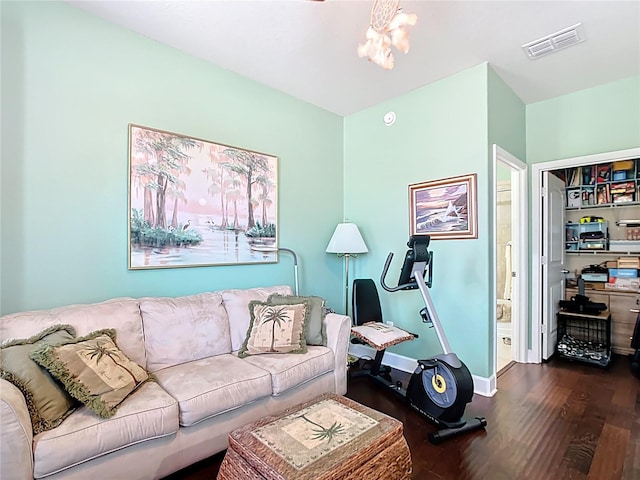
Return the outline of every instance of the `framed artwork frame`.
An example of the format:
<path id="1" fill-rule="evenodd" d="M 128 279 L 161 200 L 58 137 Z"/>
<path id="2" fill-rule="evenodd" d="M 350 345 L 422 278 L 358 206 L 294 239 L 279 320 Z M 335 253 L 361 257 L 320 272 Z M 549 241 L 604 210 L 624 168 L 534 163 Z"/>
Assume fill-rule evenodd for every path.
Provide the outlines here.
<path id="1" fill-rule="evenodd" d="M 263 153 L 134 124 L 129 124 L 128 240 L 129 247 L 128 262 L 129 269 L 171 268 L 277 262 L 278 246 L 278 157 Z"/>
<path id="2" fill-rule="evenodd" d="M 418 183 L 409 185 L 410 222 L 410 235 L 428 235 L 433 239 L 474 239 L 478 237 L 477 228 L 477 173 Z"/>

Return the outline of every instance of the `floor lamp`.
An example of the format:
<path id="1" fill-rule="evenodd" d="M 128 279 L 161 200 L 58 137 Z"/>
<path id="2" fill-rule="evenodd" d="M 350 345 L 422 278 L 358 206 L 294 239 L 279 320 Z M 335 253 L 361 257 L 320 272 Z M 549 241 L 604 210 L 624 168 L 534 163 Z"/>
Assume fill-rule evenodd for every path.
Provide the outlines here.
<path id="1" fill-rule="evenodd" d="M 348 315 L 349 293 L 349 258 L 354 257 L 361 253 L 367 253 L 368 249 L 361 235 L 357 226 L 353 223 L 341 223 L 337 225 L 326 249 L 326 253 L 333 253 L 345 258 L 345 315 Z"/>
<path id="2" fill-rule="evenodd" d="M 291 249 L 282 247 L 278 247 L 278 251 L 282 251 L 290 253 L 293 257 L 294 261 L 294 273 L 295 295 L 299 295 L 299 291 L 298 268 L 298 259 L 296 253 Z"/>

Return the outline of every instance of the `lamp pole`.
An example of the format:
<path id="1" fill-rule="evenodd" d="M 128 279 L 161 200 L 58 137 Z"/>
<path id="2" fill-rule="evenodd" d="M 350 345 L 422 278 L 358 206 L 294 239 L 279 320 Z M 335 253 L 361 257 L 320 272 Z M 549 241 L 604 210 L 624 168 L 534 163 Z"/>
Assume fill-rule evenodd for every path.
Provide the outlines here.
<path id="1" fill-rule="evenodd" d="M 347 316 L 349 315 L 349 311 L 348 307 L 349 303 L 349 259 L 351 256 L 355 256 L 355 254 L 346 253 L 344 254 L 345 260 L 345 315 Z"/>

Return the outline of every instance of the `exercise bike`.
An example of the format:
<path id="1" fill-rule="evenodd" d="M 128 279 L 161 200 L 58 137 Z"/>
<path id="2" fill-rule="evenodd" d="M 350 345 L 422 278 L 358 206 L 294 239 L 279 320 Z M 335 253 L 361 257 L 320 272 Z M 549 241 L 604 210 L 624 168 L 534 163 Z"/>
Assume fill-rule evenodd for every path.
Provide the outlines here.
<path id="1" fill-rule="evenodd" d="M 386 286 L 385 279 L 394 254 L 389 252 L 380 280 L 381 286 L 388 292 L 419 289 L 425 302 L 425 307 L 420 312 L 423 322 L 432 324 L 444 353 L 426 359 L 418 360 L 418 367 L 411 376 L 407 389 L 402 388 L 401 382 L 391 383 L 387 368 L 381 364 L 385 350 L 378 351 L 369 372 L 371 377 L 400 396 L 415 410 L 437 426 L 439 430 L 428 435 L 429 440 L 435 444 L 456 436 L 483 428 L 488 424 L 484 417 L 478 417 L 468 420 L 463 419 L 464 410 L 473 397 L 473 380 L 467 367 L 451 350 L 433 303 L 426 288 L 431 287 L 433 270 L 433 252 L 428 251 L 430 236 L 411 236 L 407 244 L 409 249 L 406 253 L 397 287 Z M 354 298 L 354 314 L 357 312 Z M 376 299 L 375 285 L 370 281 L 373 286 Z"/>

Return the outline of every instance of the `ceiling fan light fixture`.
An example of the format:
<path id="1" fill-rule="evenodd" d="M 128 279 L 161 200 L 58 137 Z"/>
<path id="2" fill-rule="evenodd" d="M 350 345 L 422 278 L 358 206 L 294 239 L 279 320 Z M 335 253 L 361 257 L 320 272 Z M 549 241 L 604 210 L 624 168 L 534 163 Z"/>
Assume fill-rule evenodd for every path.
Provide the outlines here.
<path id="1" fill-rule="evenodd" d="M 391 46 L 406 54 L 410 48 L 408 28 L 416 24 L 418 15 L 411 13 L 405 13 L 399 5 L 399 0 L 375 0 L 371 12 L 371 21 L 365 35 L 365 42 L 358 45 L 357 53 L 361 57 L 367 57 L 369 61 L 389 70 L 394 67 L 394 59 Z"/>

